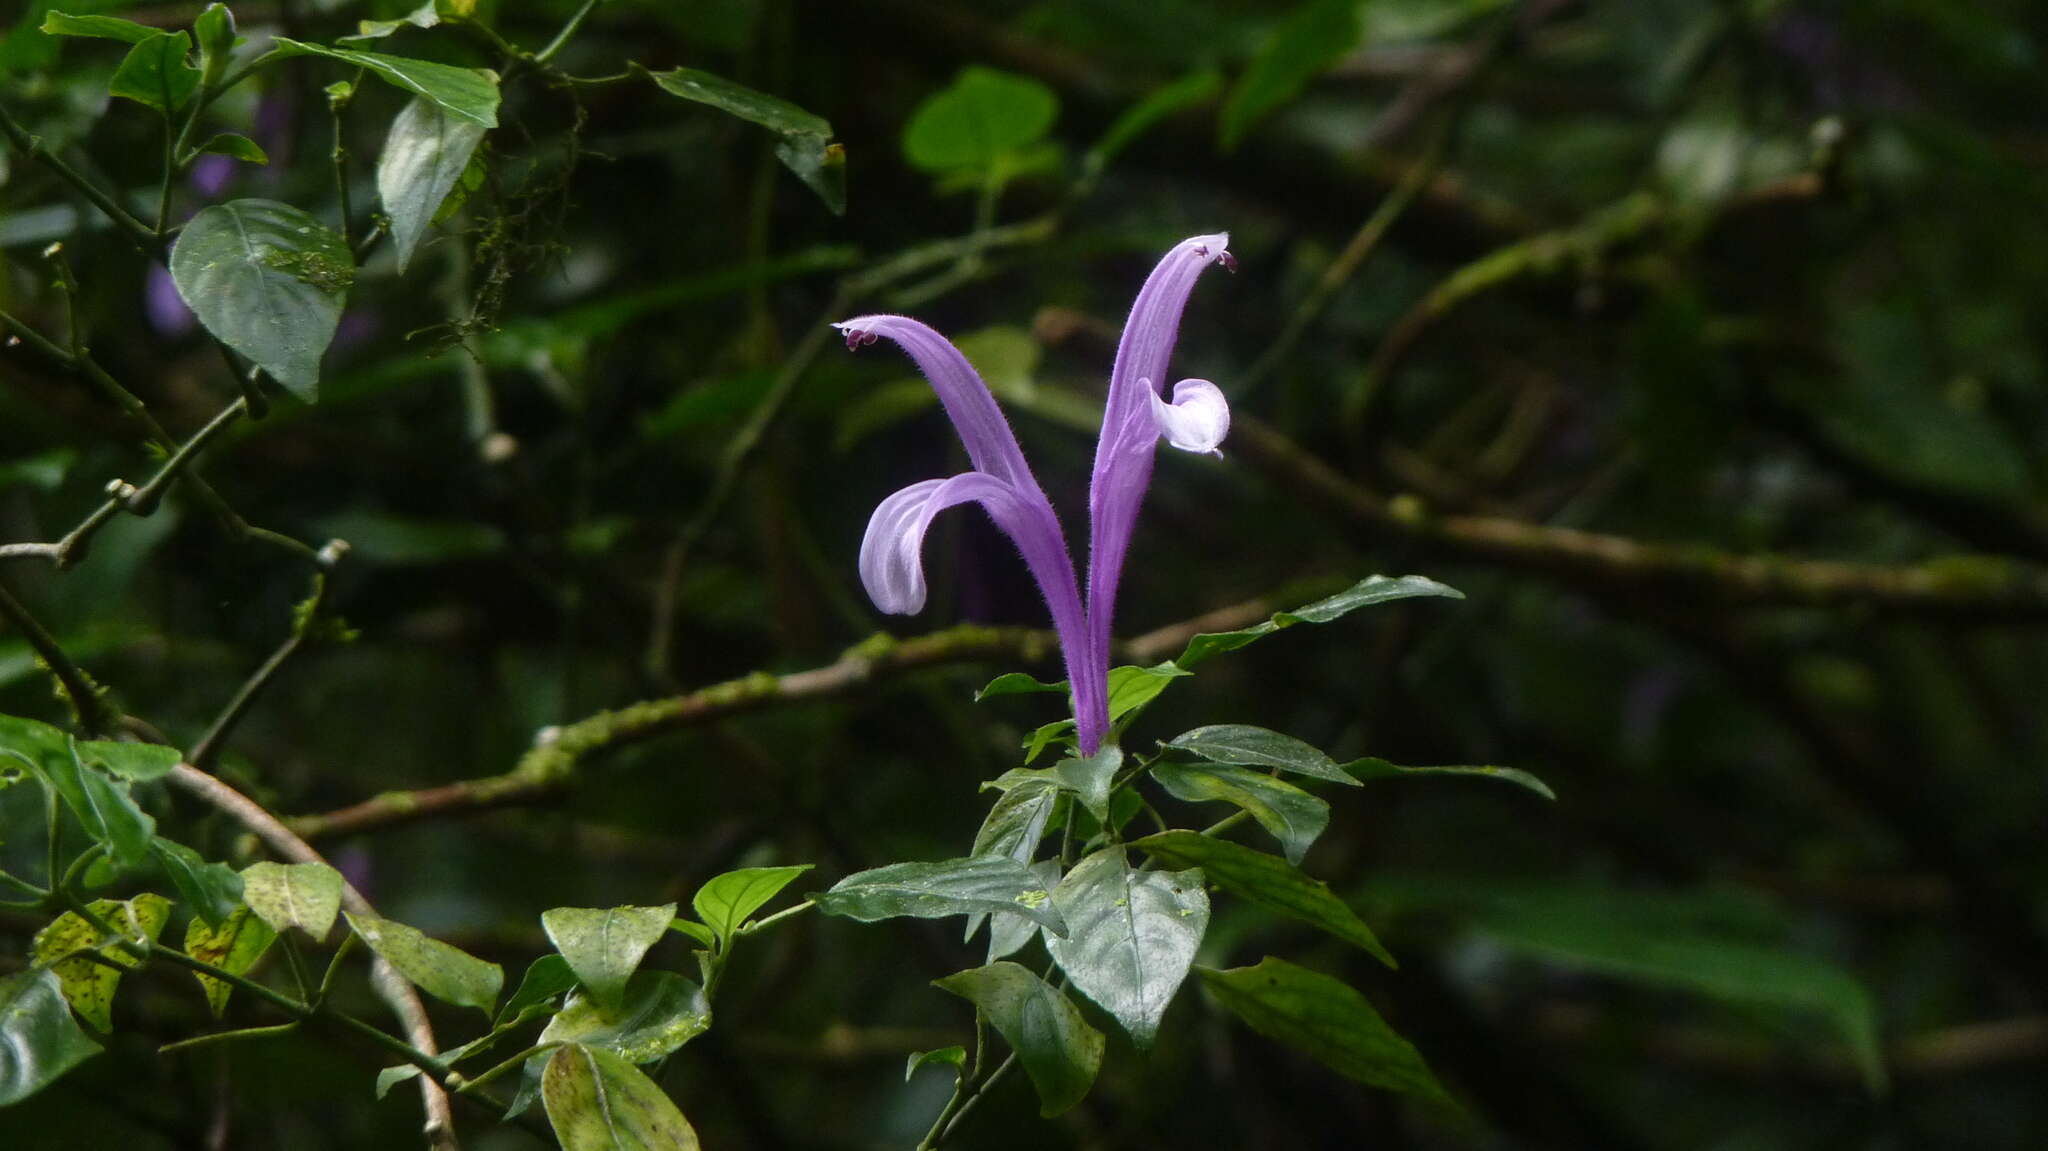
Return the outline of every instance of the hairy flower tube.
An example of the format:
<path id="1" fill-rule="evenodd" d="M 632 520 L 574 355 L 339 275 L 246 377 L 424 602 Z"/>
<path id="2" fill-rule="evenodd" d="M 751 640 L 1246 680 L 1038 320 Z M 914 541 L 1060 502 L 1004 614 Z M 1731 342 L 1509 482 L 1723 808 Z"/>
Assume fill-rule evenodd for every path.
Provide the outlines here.
<path id="1" fill-rule="evenodd" d="M 1140 290 L 1121 336 L 1097 445 L 1090 494 L 1090 551 L 1085 605 L 1058 516 L 1037 482 L 998 404 L 972 365 L 950 341 L 920 321 L 897 315 L 863 315 L 837 324 L 851 350 L 887 337 L 899 345 L 927 378 L 967 452 L 973 470 L 910 485 L 883 500 L 869 521 L 858 562 L 864 587 L 879 610 L 914 615 L 927 598 L 921 554 L 925 535 L 936 514 L 961 503 L 977 502 L 1017 547 L 1048 606 L 1068 674 L 1080 751 L 1094 755 L 1109 732 L 1107 677 L 1115 595 L 1159 439 L 1188 452 L 1214 453 L 1229 428 L 1229 410 L 1220 389 L 1207 380 L 1185 379 L 1174 386 L 1170 403 L 1160 391 L 1188 297 L 1201 271 L 1213 262 L 1234 268 L 1226 233 L 1189 238 L 1166 254 Z"/>

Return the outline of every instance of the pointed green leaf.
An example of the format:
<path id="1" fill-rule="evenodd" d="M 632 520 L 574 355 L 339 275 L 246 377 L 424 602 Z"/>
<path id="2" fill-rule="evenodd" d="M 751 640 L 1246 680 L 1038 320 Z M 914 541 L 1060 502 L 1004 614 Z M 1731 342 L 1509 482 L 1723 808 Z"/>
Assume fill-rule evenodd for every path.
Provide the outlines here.
<path id="1" fill-rule="evenodd" d="M 933 1050 L 914 1052 L 907 1058 L 904 1078 L 907 1083 L 921 1067 L 929 1065 L 952 1066 L 956 1079 L 961 1073 L 966 1061 L 966 1050 L 964 1046 L 956 1045 Z"/>
<path id="2" fill-rule="evenodd" d="M 867 922 L 902 916 L 934 918 L 977 912 L 1007 911 L 1026 916 L 1056 934 L 1064 934 L 1067 926 L 1034 872 L 1016 860 L 998 855 L 933 862 L 898 863 L 849 875 L 829 890 L 812 896 L 821 912 Z"/>
<path id="3" fill-rule="evenodd" d="M 475 1007 L 489 1016 L 502 987 L 503 973 L 501 966 L 477 958 L 406 925 L 372 916 L 344 912 L 344 917 L 357 936 L 402 975 L 428 993 L 453 1005 Z"/>
<path id="4" fill-rule="evenodd" d="M 612 1051 L 637 1064 L 664 1058 L 709 1028 L 712 1020 L 711 1008 L 699 984 L 673 972 L 639 971 L 632 977 L 619 1007 L 606 1009 L 583 991 L 575 992 L 542 1032 L 540 1042 L 573 1042 Z"/>
<path id="5" fill-rule="evenodd" d="M 648 950 L 665 935 L 676 912 L 675 903 L 652 907 L 625 906 L 606 909 L 556 908 L 542 913 L 541 920 L 545 933 L 591 995 L 607 1007 L 617 1007 L 628 980 Z"/>
<path id="6" fill-rule="evenodd" d="M 1167 1007 L 1185 977 L 1209 921 L 1209 902 L 1200 870 L 1168 872 L 1131 869 L 1121 845 L 1096 851 L 1076 865 L 1054 889 L 1053 902 L 1070 927 L 1068 936 L 1047 938 L 1047 948 L 1075 987 L 1118 1020 L 1141 1049 L 1151 1046 Z"/>
<path id="7" fill-rule="evenodd" d="M 1225 724 L 1205 726 L 1182 733 L 1166 743 L 1166 747 L 1191 753 L 1211 762 L 1250 767 L 1277 769 L 1350 786 L 1362 786 L 1323 751 L 1293 737 L 1251 725 Z"/>
<path id="8" fill-rule="evenodd" d="M 992 855 L 1007 857 L 1029 865 L 1034 858 L 1051 815 L 1057 804 L 1061 787 L 1049 778 L 1028 778 L 1017 781 L 1003 791 L 977 833 L 971 853 L 975 856 Z M 976 912 L 969 915 L 963 939 L 970 941 L 983 924 L 984 913 Z"/>
<path id="9" fill-rule="evenodd" d="M 64 914 L 37 933 L 32 951 L 35 963 L 55 971 L 65 997 L 82 1017 L 103 1033 L 111 1031 L 111 1004 L 123 974 L 118 968 L 82 958 L 65 958 L 93 951 L 121 967 L 134 967 L 140 961 L 121 946 L 122 940 L 145 944 L 155 941 L 169 916 L 169 900 L 152 893 L 144 893 L 126 901 L 98 900 L 88 905 L 94 914 L 114 928 L 118 935 L 104 935 L 91 923 L 73 911 Z"/>
<path id="10" fill-rule="evenodd" d="M 1096 755 L 1087 757 L 1073 756 L 1061 759 L 1053 767 L 1042 769 L 1017 768 L 1011 770 L 985 786 L 999 788 L 1008 793 L 1023 788 L 1042 786 L 1073 792 L 1088 810 L 1100 819 L 1107 819 L 1107 807 L 1113 782 L 1124 761 L 1121 749 L 1113 744 L 1106 744 Z"/>
<path id="11" fill-rule="evenodd" d="M 715 948 L 718 943 L 717 933 L 704 924 L 689 919 L 677 918 L 671 922 L 670 929 L 679 932 L 709 948 Z"/>
<path id="12" fill-rule="evenodd" d="M 563 1151 L 698 1151 L 697 1134 L 669 1097 L 640 1070 L 611 1052 L 572 1044 L 556 1050 L 547 1062 L 542 1078 L 541 1093 L 546 1112 Z"/>
<path id="13" fill-rule="evenodd" d="M 206 861 L 194 850 L 184 845 L 158 837 L 151 843 L 151 851 L 159 866 L 200 919 L 211 927 L 220 927 L 243 903 L 243 879 L 223 863 Z"/>
<path id="14" fill-rule="evenodd" d="M 1414 576 L 1392 577 L 1374 575 L 1335 595 L 1294 610 L 1277 612 L 1267 621 L 1232 632 L 1199 634 L 1193 637 L 1184 651 L 1173 663 L 1190 670 L 1215 655 L 1241 648 L 1275 632 L 1300 623 L 1324 624 L 1363 607 L 1409 598 L 1429 596 L 1462 599 L 1462 593 L 1426 577 Z"/>
<path id="15" fill-rule="evenodd" d="M 578 986 L 576 976 L 566 960 L 559 953 L 541 956 L 529 966 L 517 989 L 500 1010 L 494 1021 L 494 1025 L 502 1025 L 515 1018 L 525 1009 L 545 1002 Z"/>
<path id="16" fill-rule="evenodd" d="M 500 95 L 497 75 L 488 69 L 460 67 L 406 57 L 306 43 L 279 36 L 274 41 L 275 49 L 286 55 L 317 54 L 365 69 L 397 88 L 431 100 L 452 115 L 489 129 L 496 126 Z"/>
<path id="17" fill-rule="evenodd" d="M 1467 776 L 1492 778 L 1515 784 L 1553 801 L 1557 798 L 1551 788 L 1535 775 L 1519 769 L 1489 766 L 1428 766 L 1412 767 L 1397 765 L 1376 757 L 1366 757 L 1342 765 L 1343 770 L 1361 781 L 1414 776 Z"/>
<path id="18" fill-rule="evenodd" d="M 122 779 L 139 782 L 154 780 L 166 775 L 182 761 L 183 755 L 178 749 L 158 744 L 116 741 L 78 741 L 76 745 L 82 758 L 87 764 L 101 768 Z"/>
<path id="19" fill-rule="evenodd" d="M 1126 665 L 1109 670 L 1107 705 L 1111 721 L 1116 722 L 1144 707 L 1165 690 L 1172 680 L 1193 674 L 1169 660 L 1150 667 Z"/>
<path id="20" fill-rule="evenodd" d="M 39 30 L 50 35 L 112 39 L 132 44 L 138 44 L 162 34 L 162 30 L 117 17 L 102 15 L 73 15 L 52 11 L 46 14 Z"/>
<path id="21" fill-rule="evenodd" d="M 1231 92 L 1221 112 L 1221 138 L 1224 149 L 1234 148 L 1253 124 L 1293 99 L 1316 77 L 1358 46 L 1362 33 L 1360 0 L 1306 0 L 1280 23 Z"/>
<path id="22" fill-rule="evenodd" d="M 168 116 L 186 103 L 200 82 L 201 72 L 186 61 L 192 43 L 184 31 L 156 33 L 134 43 L 109 82 L 109 95 L 139 102 Z"/>
<path id="23" fill-rule="evenodd" d="M 1350 1079 L 1456 1107 L 1418 1052 L 1391 1028 L 1364 997 L 1341 981 L 1270 956 L 1255 966 L 1225 970 L 1200 967 L 1196 969 L 1212 995 L 1259 1034 L 1297 1048 Z"/>
<path id="24" fill-rule="evenodd" d="M 100 1046 L 78 1025 L 60 987 L 59 977 L 50 970 L 31 970 L 0 979 L 0 1108 L 21 1102 L 100 1051 Z"/>
<path id="25" fill-rule="evenodd" d="M 1150 768 L 1151 775 L 1174 797 L 1185 802 L 1224 801 L 1238 806 L 1281 842 L 1288 862 L 1297 865 L 1328 824 L 1330 809 L 1328 802 L 1267 774 L 1242 767 L 1202 764 L 1191 765 L 1159 763 Z"/>
<path id="26" fill-rule="evenodd" d="M 1138 840 L 1132 844 L 1170 867 L 1199 867 L 1208 882 L 1270 910 L 1299 919 L 1357 945 L 1392 968 L 1398 965 L 1365 923 L 1322 882 L 1305 875 L 1284 859 L 1228 841 L 1178 828 Z"/>
<path id="27" fill-rule="evenodd" d="M 812 864 L 786 866 L 746 868 L 724 873 L 705 882 L 693 896 L 692 905 L 702 922 L 724 939 L 730 940 L 749 918 L 799 876 L 812 869 Z"/>
<path id="28" fill-rule="evenodd" d="M 1059 992 L 1030 971 L 1012 962 L 999 962 L 934 981 L 934 985 L 975 1003 L 1014 1051 L 1041 1098 L 1041 1114 L 1048 1117 L 1062 1113 L 1086 1096 L 1099 1070 L 1105 1044 L 1104 1036 L 1086 1022 L 1078 1009 Z"/>
<path id="29" fill-rule="evenodd" d="M 997 676 L 975 693 L 974 698 L 976 702 L 995 697 L 1019 694 L 1046 693 L 1064 694 L 1070 689 L 1067 681 L 1046 682 L 1022 672 L 1011 672 Z M 921 381 L 910 381 L 920 386 L 920 401 L 929 394 L 929 385 Z"/>
<path id="30" fill-rule="evenodd" d="M 345 881 L 339 872 L 323 863 L 281 864 L 267 861 L 253 864 L 243 870 L 243 898 L 252 911 L 279 933 L 296 926 L 317 941 L 325 939 L 339 911 Z"/>
<path id="31" fill-rule="evenodd" d="M 1039 929 L 1038 924 L 1024 916 L 1008 912 L 990 913 L 990 935 L 986 961 L 992 963 L 1013 954 L 1027 945 Z M 1058 861 L 1049 859 L 1028 865 L 1036 876 L 1036 881 L 1049 890 L 1056 886 L 1061 876 Z"/>
<path id="32" fill-rule="evenodd" d="M 268 165 L 268 156 L 260 146 L 247 137 L 232 133 L 221 133 L 213 136 L 200 146 L 198 152 L 204 154 L 218 154 L 260 165 Z"/>
<path id="33" fill-rule="evenodd" d="M 785 100 L 694 68 L 678 68 L 648 75 L 661 89 L 682 99 L 711 106 L 776 133 L 780 138 L 775 151 L 779 161 L 817 194 L 836 215 L 844 212 L 844 151 L 830 142 L 833 131 L 829 122 Z"/>
<path id="34" fill-rule="evenodd" d="M 85 764 L 74 741 L 64 754 L 45 754 L 40 762 L 46 779 L 74 813 L 89 836 L 106 846 L 109 860 L 117 871 L 125 871 L 146 861 L 154 837 L 155 821 L 135 804 L 126 781 L 113 779 L 103 772 Z"/>
<path id="35" fill-rule="evenodd" d="M 184 942 L 184 953 L 238 975 L 246 973 L 260 960 L 276 939 L 276 931 L 245 907 L 238 907 L 217 927 L 208 925 L 205 920 L 195 917 L 188 926 Z M 195 972 L 213 1015 L 218 1020 L 223 1014 L 232 990 L 232 984 Z"/>
<path id="36" fill-rule="evenodd" d="M 341 237 L 298 208 L 270 200 L 242 199 L 202 209 L 183 227 L 171 255 L 170 270 L 178 292 L 206 329 L 308 403 L 317 395 L 321 359 L 332 338 L 355 274 L 353 255 Z"/>
<path id="37" fill-rule="evenodd" d="M 391 221 L 390 229 L 399 271 L 403 274 L 420 239 L 465 170 L 488 128 L 472 120 L 457 116 L 434 101 L 420 95 L 407 104 L 391 124 L 379 159 L 376 176 L 380 199 Z"/>

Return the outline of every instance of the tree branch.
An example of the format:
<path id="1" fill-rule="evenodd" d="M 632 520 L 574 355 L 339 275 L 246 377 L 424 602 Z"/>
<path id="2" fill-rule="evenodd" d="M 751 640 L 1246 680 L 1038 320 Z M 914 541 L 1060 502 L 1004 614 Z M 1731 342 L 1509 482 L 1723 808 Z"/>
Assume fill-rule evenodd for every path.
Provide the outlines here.
<path id="1" fill-rule="evenodd" d="M 217 778 L 189 764 L 179 764 L 168 777 L 173 784 L 239 822 L 280 856 L 298 863 L 328 863 L 322 855 L 265 808 Z M 383 959 L 377 958 L 372 969 L 373 984 L 398 1017 L 412 1046 L 429 1055 L 439 1054 L 437 1041 L 419 993 Z M 435 1151 L 454 1151 L 457 1145 L 448 1094 L 428 1075 L 418 1077 L 427 1120 L 424 1131 Z M 346 908 L 359 915 L 376 915 L 374 907 L 351 885 L 343 884 L 342 901 Z"/>
<path id="2" fill-rule="evenodd" d="M 1309 500 L 1367 538 L 1382 542 L 1389 534 L 1412 539 L 1446 555 L 1541 573 L 1573 586 L 1735 605 L 1829 606 L 1855 603 L 1908 614 L 1999 620 L 2048 620 L 2048 571 L 2002 557 L 1954 555 L 1902 566 L 1805 559 L 1769 554 L 1740 555 L 1697 544 L 1656 544 L 1608 534 L 1481 515 L 1435 515 L 1415 499 L 1386 499 L 1353 482 L 1273 428 L 1245 415 L 1233 415 L 1234 453 L 1286 491 Z"/>
<path id="3" fill-rule="evenodd" d="M 759 710 L 842 696 L 914 671 L 949 664 L 1004 660 L 1032 664 L 1049 661 L 1057 650 L 1057 638 L 1050 630 L 963 625 L 904 641 L 878 635 L 822 667 L 781 675 L 762 671 L 690 692 L 598 713 L 573 724 L 542 730 L 533 747 L 510 772 L 416 790 L 389 792 L 331 812 L 286 819 L 291 830 L 307 841 L 378 830 L 410 822 L 548 800 L 574 785 L 584 759 L 676 730 Z M 1149 663 L 1178 653 L 1194 633 L 1242 628 L 1269 616 L 1275 607 L 1257 598 L 1146 633 L 1119 645 L 1121 658 Z"/>

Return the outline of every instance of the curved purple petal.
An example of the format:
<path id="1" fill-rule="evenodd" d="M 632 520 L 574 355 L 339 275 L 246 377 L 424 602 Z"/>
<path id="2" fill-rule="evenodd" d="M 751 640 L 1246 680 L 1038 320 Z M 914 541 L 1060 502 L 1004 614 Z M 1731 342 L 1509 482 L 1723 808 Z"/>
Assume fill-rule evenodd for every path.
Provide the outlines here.
<path id="1" fill-rule="evenodd" d="M 1160 261 L 1141 288 L 1124 329 L 1112 374 L 1090 488 L 1091 547 L 1088 570 L 1088 625 L 1092 655 L 1106 670 L 1117 588 L 1139 507 L 1149 481 L 1163 417 L 1153 407 L 1161 403 L 1154 382 L 1164 380 L 1186 302 L 1200 273 L 1212 263 L 1232 264 L 1226 233 L 1193 237 L 1178 244 Z M 1218 432 L 1227 425 L 1227 405 Z"/>
<path id="2" fill-rule="evenodd" d="M 1218 446 L 1227 435 L 1230 422 L 1229 406 L 1221 390 L 1210 381 L 1190 378 L 1180 381 L 1174 388 L 1172 404 L 1154 396 L 1153 409 L 1161 433 L 1173 447 L 1184 451 L 1222 456 Z"/>
<path id="3" fill-rule="evenodd" d="M 1032 491 L 1039 489 L 1010 426 L 983 380 L 959 349 L 938 332 L 919 321 L 898 315 L 877 314 L 857 317 L 832 325 L 844 334 L 850 350 L 884 337 L 894 341 L 907 353 L 932 386 L 962 442 L 975 469 Z"/>
<path id="4" fill-rule="evenodd" d="M 942 511 L 966 502 L 978 502 L 1018 549 L 1048 605 L 1074 694 L 1077 726 L 1083 747 L 1092 755 L 1107 727 L 1106 670 L 1091 662 L 1082 604 L 1061 529 L 1049 504 L 1035 490 L 1025 491 L 988 473 L 975 471 L 912 484 L 887 497 L 872 515 L 861 546 L 859 568 L 864 587 L 879 609 L 892 614 L 914 614 L 925 605 L 927 588 L 922 566 L 922 543 L 933 519 Z"/>

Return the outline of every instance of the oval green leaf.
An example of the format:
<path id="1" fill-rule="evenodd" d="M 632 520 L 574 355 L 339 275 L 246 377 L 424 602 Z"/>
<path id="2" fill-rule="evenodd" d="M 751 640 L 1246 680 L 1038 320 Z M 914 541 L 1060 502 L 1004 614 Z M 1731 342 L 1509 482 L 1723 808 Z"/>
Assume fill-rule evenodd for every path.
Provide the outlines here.
<path id="1" fill-rule="evenodd" d="M 665 935 L 676 912 L 675 903 L 652 907 L 621 906 L 607 909 L 557 908 L 542 913 L 541 920 L 545 933 L 591 995 L 607 1007 L 618 1007 L 627 983 L 647 951 Z"/>
<path id="2" fill-rule="evenodd" d="M 255 914 L 280 933 L 296 926 L 317 941 L 325 939 L 339 911 L 345 881 L 339 872 L 324 863 L 281 864 L 267 861 L 253 864 L 242 871 L 243 899 Z"/>
<path id="3" fill-rule="evenodd" d="M 1185 802 L 1225 801 L 1238 806 L 1281 842 L 1288 863 L 1299 864 L 1308 849 L 1328 825 L 1330 810 L 1329 803 L 1275 777 L 1247 768 L 1225 765 L 1160 763 L 1150 769 L 1152 776 L 1174 797 Z"/>
<path id="4" fill-rule="evenodd" d="M 501 966 L 481 960 L 404 924 L 372 916 L 343 913 L 350 927 L 363 942 L 407 979 L 434 997 L 455 1005 L 475 1007 L 489 1016 L 504 982 Z"/>
<path id="5" fill-rule="evenodd" d="M 0 979 L 0 1108 L 28 1098 L 98 1052 L 101 1046 L 80 1028 L 60 988 L 59 977 L 51 970 L 33 970 Z"/>
<path id="6" fill-rule="evenodd" d="M 613 1052 L 572 1044 L 555 1050 L 543 1071 L 541 1093 L 546 1112 L 563 1151 L 696 1151 L 699 1145 L 695 1131 L 665 1093 L 642 1072 Z"/>
<path id="7" fill-rule="evenodd" d="M 355 272 L 352 253 L 341 237 L 301 210 L 272 200 L 244 199 L 203 209 L 184 226 L 171 255 L 170 268 L 178 293 L 210 332 L 308 403 L 316 396 L 322 355 L 333 337 Z"/>
<path id="8" fill-rule="evenodd" d="M 1415 1048 L 1393 1030 L 1363 996 L 1343 982 L 1269 956 L 1255 966 L 1226 970 L 1196 968 L 1214 997 L 1258 1033 L 1301 1050 L 1349 1079 L 1456 1107 Z"/>
<path id="9" fill-rule="evenodd" d="M 1028 917 L 1055 934 L 1065 934 L 1067 926 L 1035 872 L 1022 863 L 1006 857 L 992 856 L 893 864 L 848 876 L 829 890 L 812 896 L 821 912 L 867 922 L 897 917 L 937 918 L 979 912 L 1009 912 Z"/>
<path id="10" fill-rule="evenodd" d="M 1208 882 L 1268 909 L 1304 921 L 1362 948 L 1392 968 L 1398 965 L 1370 929 L 1325 883 L 1307 876 L 1284 859 L 1225 840 L 1205 836 L 1190 830 L 1178 829 L 1139 839 L 1132 844 L 1169 867 L 1200 867 Z"/>
<path id="11" fill-rule="evenodd" d="M 1069 925 L 1067 937 L 1047 937 L 1047 948 L 1077 989 L 1116 1018 L 1140 1049 L 1150 1047 L 1169 1003 L 1183 981 L 1209 921 L 1209 902 L 1200 870 L 1168 872 L 1131 869 L 1122 846 L 1102 849 L 1080 861 L 1054 889 L 1053 902 Z"/>
<path id="12" fill-rule="evenodd" d="M 1041 1114 L 1048 1117 L 1062 1113 L 1086 1096 L 1099 1070 L 1105 1044 L 1104 1035 L 1089 1025 L 1074 1004 L 1032 972 L 1012 962 L 998 962 L 933 981 L 936 986 L 969 1000 L 981 1009 L 1013 1050 L 1041 1098 Z"/>
<path id="13" fill-rule="evenodd" d="M 394 118 L 379 159 L 376 177 L 380 199 L 391 222 L 390 230 L 399 271 L 403 274 L 422 236 L 461 176 L 488 128 L 476 121 L 452 114 L 442 104 L 418 95 Z"/>

